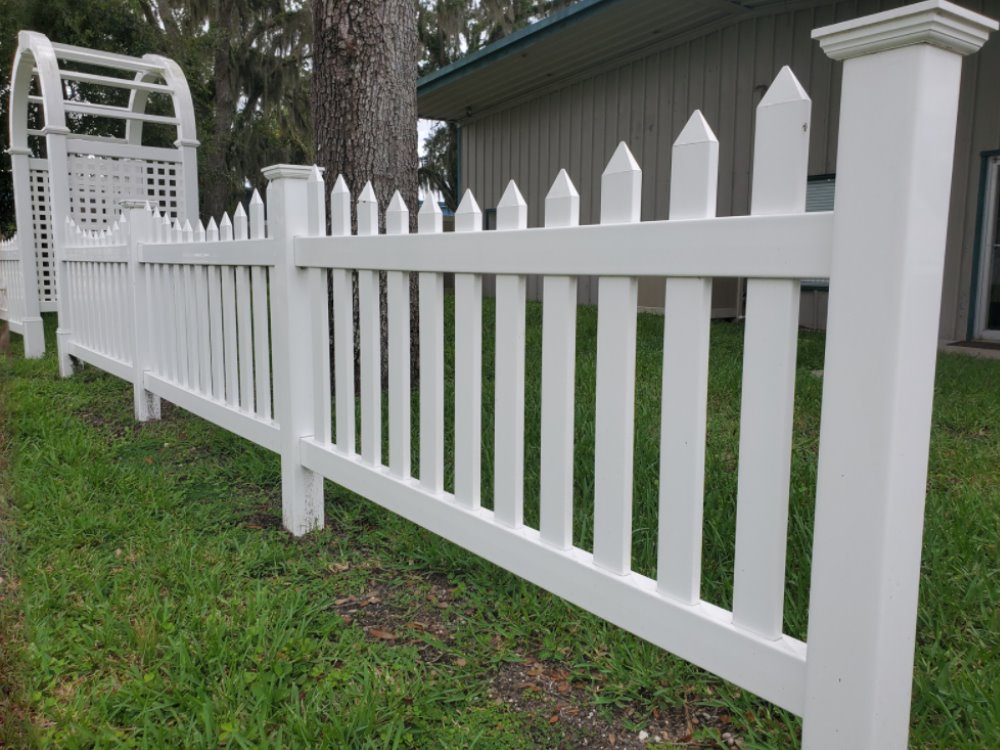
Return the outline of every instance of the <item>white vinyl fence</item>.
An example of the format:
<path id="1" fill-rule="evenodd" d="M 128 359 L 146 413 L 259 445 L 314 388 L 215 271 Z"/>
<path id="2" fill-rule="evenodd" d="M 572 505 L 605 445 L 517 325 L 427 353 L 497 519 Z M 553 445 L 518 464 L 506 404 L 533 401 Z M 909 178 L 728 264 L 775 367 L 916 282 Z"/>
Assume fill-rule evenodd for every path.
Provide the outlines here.
<path id="1" fill-rule="evenodd" d="M 559 172 L 545 202 L 544 228 L 528 229 L 526 202 L 512 181 L 497 208 L 497 232 L 484 232 L 475 198 L 467 192 L 456 215 L 456 233 L 442 234 L 438 207 L 426 200 L 411 236 L 407 208 L 396 194 L 384 213 L 386 234 L 379 234 L 379 206 L 369 184 L 356 201 L 358 236 L 351 236 L 351 197 L 342 179 L 331 189 L 328 236 L 326 190 L 318 168 L 281 165 L 268 168 L 267 215 L 261 198 L 207 229 L 165 220 L 145 204 L 127 203 L 116 227 L 99 234 L 68 226 L 64 263 L 70 354 L 135 383 L 137 418 L 156 418 L 162 397 L 280 454 L 284 526 L 298 535 L 323 525 L 323 479 L 334 481 L 612 622 L 803 717 L 805 748 L 904 748 L 907 735 L 937 322 L 962 55 L 979 49 L 995 22 L 934 0 L 815 31 L 827 54 L 844 61 L 836 211 L 804 214 L 811 101 L 785 67 L 757 108 L 751 216 L 715 218 L 719 144 L 701 113 L 695 112 L 674 145 L 669 221 L 639 222 L 641 169 L 624 143 L 612 154 L 601 184 L 601 224 L 578 227 L 579 196 L 566 172 Z M 739 455 L 734 594 L 731 612 L 701 598 L 701 553 L 711 278 L 720 276 L 748 278 Z M 799 279 L 831 278 L 807 645 L 782 631 Z M 631 551 L 637 282 L 642 276 L 666 279 L 657 566 L 653 579 L 633 571 Z M 576 289 L 580 275 L 599 279 L 592 553 L 573 546 Z M 540 521 L 536 529 L 524 524 L 525 277 L 544 277 Z M 482 275 L 496 273 L 494 508 L 481 507 Z M 444 273 L 455 273 L 454 492 L 444 490 Z M 419 467 L 410 466 L 411 415 L 409 274 L 419 274 Z M 388 294 L 388 455 L 383 455 L 379 275 L 386 273 Z M 360 394 L 354 393 L 353 273 L 359 289 Z M 331 292 L 333 305 L 334 379 L 329 356 Z M 355 399 L 360 398 L 360 441 L 356 444 Z"/>
<path id="2" fill-rule="evenodd" d="M 9 238 L 0 239 L 0 320 L 6 320 L 13 332 L 23 335 L 24 305 L 24 286 L 21 279 L 20 255 L 17 234 Z"/>

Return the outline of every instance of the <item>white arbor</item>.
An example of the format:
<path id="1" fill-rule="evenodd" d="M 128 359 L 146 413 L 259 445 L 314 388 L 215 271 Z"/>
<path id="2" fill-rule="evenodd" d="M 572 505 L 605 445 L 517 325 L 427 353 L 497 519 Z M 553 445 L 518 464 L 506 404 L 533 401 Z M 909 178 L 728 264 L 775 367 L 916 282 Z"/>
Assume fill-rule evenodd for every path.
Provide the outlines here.
<path id="1" fill-rule="evenodd" d="M 188 83 L 176 62 L 151 53 L 139 58 L 54 43 L 38 32 L 21 31 L 11 80 L 10 141 L 18 232 L 17 257 L 8 258 L 7 291 L 11 297 L 11 284 L 18 285 L 17 296 L 24 303 L 1 313 L 24 338 L 26 356 L 39 357 L 45 352 L 40 312 L 56 310 L 59 315 L 60 372 L 67 375 L 71 364 L 63 341 L 72 324 L 59 300 L 61 248 L 65 246 L 67 218 L 86 230 L 110 227 L 124 200 L 147 200 L 166 215 L 183 220 L 198 217 L 197 145 L 194 113 Z M 172 144 L 168 147 L 149 145 L 150 141 Z"/>

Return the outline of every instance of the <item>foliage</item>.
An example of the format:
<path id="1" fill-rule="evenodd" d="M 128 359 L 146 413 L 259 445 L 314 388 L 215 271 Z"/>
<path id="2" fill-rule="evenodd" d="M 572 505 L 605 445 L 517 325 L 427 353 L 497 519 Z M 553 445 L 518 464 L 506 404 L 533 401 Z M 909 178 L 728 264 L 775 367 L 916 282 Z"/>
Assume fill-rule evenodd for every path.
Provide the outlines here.
<path id="1" fill-rule="evenodd" d="M 202 206 L 206 213 L 217 213 L 217 205 L 229 208 L 236 199 L 242 198 L 245 180 L 261 187 L 260 168 L 271 163 L 308 161 L 312 155 L 308 68 L 311 31 L 308 8 L 294 0 L 89 0 L 0 0 L 0 16 L 5 22 L 0 37 L 0 126 L 8 133 L 7 113 L 10 75 L 19 28 L 42 32 L 54 41 L 137 56 L 152 52 L 174 58 L 185 73 L 193 98 L 201 148 L 199 155 Z M 8 156 L 0 166 L 0 231 L 14 221 Z M 143 129 L 150 145 L 168 145 L 176 137 L 169 128 L 158 126 Z M 94 132 L 105 132 L 108 121 L 83 122 Z M 115 96 L 103 88 L 93 88 L 88 93 Z"/>
<path id="2" fill-rule="evenodd" d="M 167 40 L 199 39 L 201 48 L 198 61 L 192 60 L 190 67 L 203 73 L 199 81 L 204 91 L 198 116 L 202 158 L 199 173 L 206 212 L 214 216 L 243 197 L 245 181 L 263 191 L 264 182 L 259 170 L 272 163 L 303 163 L 312 159 L 308 72 L 311 38 L 311 20 L 308 6 L 295 0 L 139 0 L 150 23 L 161 28 Z"/>
<path id="3" fill-rule="evenodd" d="M 659 714 L 713 711 L 750 748 L 798 747 L 798 720 L 333 485 L 327 483 L 327 529 L 300 540 L 281 532 L 278 457 L 180 410 L 167 408 L 162 422 L 136 426 L 131 417 L 131 386 L 88 367 L 67 381 L 57 378 L 53 346 L 40 362 L 15 358 L 0 383 L 7 410 L 13 514 L 0 532 L 8 540 L 26 628 L 14 656 L 24 662 L 22 694 L 46 746 L 502 748 L 608 746 L 603 737 L 567 735 L 566 721 L 507 702 L 500 690 L 504 675 L 521 675 L 510 685 L 517 697 L 535 690 L 531 670 L 564 670 L 569 690 L 556 698 L 567 708 L 603 717 L 632 738 Z M 997 522 L 1000 505 L 995 459 L 1000 449 L 1000 404 L 994 395 L 1000 363 L 940 354 L 931 447 L 910 748 L 986 748 L 1000 733 L 996 686 L 1000 684 Z M 728 607 L 731 595 L 743 327 L 719 322 L 711 327 L 703 589 L 705 600 Z M 799 338 L 788 551 L 787 633 L 804 637 L 817 446 L 824 336 L 805 332 Z M 633 559 L 644 574 L 654 570 L 663 316 L 639 314 Z M 581 306 L 578 319 L 575 543 L 589 548 L 592 511 L 595 308 Z M 541 304 L 527 304 L 525 522 L 538 522 Z M 483 487 L 488 505 L 491 485 L 494 303 L 484 299 Z M 717 730 L 698 727 L 680 747 L 725 747 Z M 450 410 L 454 351 L 446 351 L 446 407 Z M 454 342 L 454 307 L 447 299 L 445 342 Z M 445 419 L 447 467 L 453 454 L 452 414 Z"/>

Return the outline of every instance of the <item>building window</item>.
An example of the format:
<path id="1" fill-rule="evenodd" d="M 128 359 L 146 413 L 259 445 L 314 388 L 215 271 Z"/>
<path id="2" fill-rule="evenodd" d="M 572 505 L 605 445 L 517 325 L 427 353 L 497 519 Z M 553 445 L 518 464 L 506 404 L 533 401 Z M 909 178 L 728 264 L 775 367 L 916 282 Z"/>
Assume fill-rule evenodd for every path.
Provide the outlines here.
<path id="1" fill-rule="evenodd" d="M 822 175 L 808 178 L 806 200 L 806 212 L 812 212 L 832 211 L 834 209 L 835 175 Z M 814 291 L 828 291 L 829 285 L 829 279 L 803 279 L 801 283 L 803 290 Z"/>

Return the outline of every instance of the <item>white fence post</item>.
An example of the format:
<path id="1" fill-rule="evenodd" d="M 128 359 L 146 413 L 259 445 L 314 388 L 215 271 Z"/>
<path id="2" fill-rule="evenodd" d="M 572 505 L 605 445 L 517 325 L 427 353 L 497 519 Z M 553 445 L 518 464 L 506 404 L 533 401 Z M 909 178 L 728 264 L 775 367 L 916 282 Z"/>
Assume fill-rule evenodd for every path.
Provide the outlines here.
<path id="1" fill-rule="evenodd" d="M 282 243 L 285 258 L 273 269 L 271 290 L 272 330 L 276 332 L 273 341 L 273 356 L 275 411 L 280 430 L 283 526 L 297 536 L 322 527 L 324 519 L 322 476 L 304 467 L 300 459 L 300 440 L 315 433 L 312 398 L 314 393 L 312 344 L 315 340 L 310 313 L 310 288 L 307 270 L 295 266 L 292 237 L 307 235 L 309 226 L 308 180 L 313 173 L 311 166 L 275 165 L 261 170 L 268 181 L 267 194 L 268 234 Z"/>
<path id="2" fill-rule="evenodd" d="M 933 0 L 816 30 L 813 35 L 831 58 L 844 60 L 837 171 L 837 187 L 812 571 L 803 748 L 904 748 L 907 744 L 927 461 L 943 266 L 962 56 L 979 50 L 996 23 L 941 0 Z"/>
<path id="3" fill-rule="evenodd" d="M 153 216 L 149 206 L 144 200 L 122 200 L 120 206 L 127 220 L 126 239 L 129 248 L 128 273 L 129 291 L 132 319 L 130 347 L 132 354 L 135 419 L 142 422 L 159 419 L 161 410 L 159 397 L 144 388 L 144 373 L 152 359 L 153 339 L 150 316 L 157 313 L 150 309 L 149 282 L 147 278 L 150 269 L 139 262 L 139 245 L 151 239 Z M 68 295 L 71 290 L 65 289 L 59 291 Z"/>
<path id="4" fill-rule="evenodd" d="M 30 191 L 28 183 L 30 149 L 24 148 L 11 148 L 7 150 L 12 162 L 12 172 L 15 177 L 15 206 L 16 224 L 19 228 L 16 238 L 20 261 L 18 282 L 22 285 L 23 301 L 22 317 L 24 354 L 26 358 L 41 358 L 45 350 L 44 332 L 40 309 L 35 244 L 35 236 Z"/>

